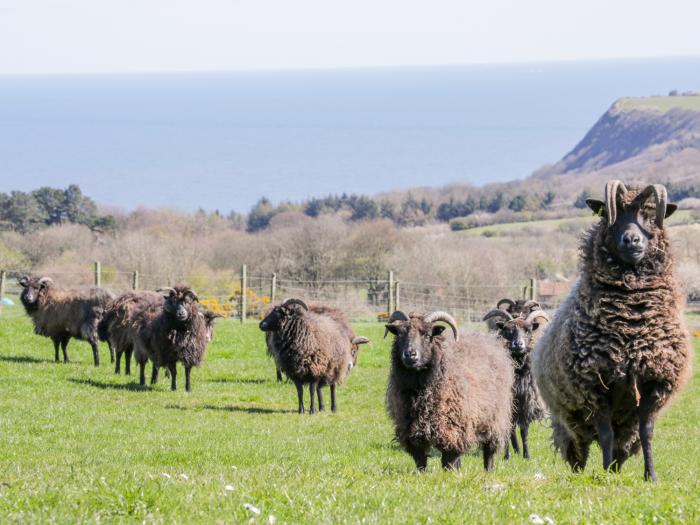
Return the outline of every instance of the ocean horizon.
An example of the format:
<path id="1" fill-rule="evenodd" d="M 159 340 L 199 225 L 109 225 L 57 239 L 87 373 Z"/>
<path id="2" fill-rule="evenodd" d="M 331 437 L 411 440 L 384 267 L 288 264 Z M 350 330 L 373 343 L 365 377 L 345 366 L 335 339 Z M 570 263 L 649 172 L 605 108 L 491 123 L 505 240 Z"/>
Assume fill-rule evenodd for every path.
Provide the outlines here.
<path id="1" fill-rule="evenodd" d="M 454 183 L 479 185 L 524 178 L 545 164 L 554 163 L 575 146 L 598 118 L 620 97 L 666 94 L 671 90 L 700 90 L 700 57 L 589 62 L 391 68 L 387 69 L 261 72 L 23 76 L 0 76 L 0 180 L 3 192 L 76 183 L 100 204 L 131 210 L 139 206 L 246 212 L 263 195 L 275 202 L 344 193 L 370 194 L 419 186 L 442 186 Z"/>

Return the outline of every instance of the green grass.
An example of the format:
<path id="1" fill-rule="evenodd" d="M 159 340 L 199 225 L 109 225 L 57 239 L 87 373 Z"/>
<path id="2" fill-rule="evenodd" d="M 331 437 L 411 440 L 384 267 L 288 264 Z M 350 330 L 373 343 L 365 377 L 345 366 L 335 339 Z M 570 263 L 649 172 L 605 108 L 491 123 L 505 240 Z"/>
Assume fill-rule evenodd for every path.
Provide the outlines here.
<path id="1" fill-rule="evenodd" d="M 465 457 L 460 473 L 442 472 L 433 458 L 427 473 L 417 476 L 410 457 L 392 444 L 392 430 L 384 409 L 384 393 L 387 376 L 388 347 L 379 324 L 357 325 L 357 331 L 376 341 L 360 353 L 359 366 L 339 390 L 339 413 L 300 416 L 295 413 L 295 388 L 289 384 L 275 384 L 273 366 L 265 355 L 263 339 L 254 323 L 243 327 L 231 320 L 221 321 L 205 364 L 193 373 L 193 393 L 168 391 L 167 380 L 152 389 L 139 390 L 134 377 L 114 376 L 108 363 L 97 369 L 91 366 L 91 352 L 85 343 L 70 344 L 72 364 L 54 364 L 50 341 L 33 335 L 29 321 L 9 307 L 0 322 L 0 522 L 43 523 L 107 522 L 240 523 L 252 519 L 266 524 L 271 514 L 280 523 L 528 523 L 530 515 L 548 516 L 557 523 L 688 523 L 700 521 L 700 417 L 700 386 L 694 381 L 658 423 L 656 435 L 656 462 L 660 481 L 655 486 L 642 481 L 642 458 L 633 458 L 619 476 L 602 473 L 599 450 L 594 447 L 587 472 L 574 476 L 550 448 L 545 424 L 532 429 L 532 460 L 498 461 L 495 473 L 483 473 L 480 456 Z M 243 507 L 250 503 L 262 511 L 257 518 Z"/>
<path id="2" fill-rule="evenodd" d="M 684 109 L 696 111 L 700 111 L 700 96 L 658 96 L 626 98 L 620 99 L 617 104 L 619 108 L 623 110 L 638 109 L 652 109 L 664 112 L 674 109 Z"/>

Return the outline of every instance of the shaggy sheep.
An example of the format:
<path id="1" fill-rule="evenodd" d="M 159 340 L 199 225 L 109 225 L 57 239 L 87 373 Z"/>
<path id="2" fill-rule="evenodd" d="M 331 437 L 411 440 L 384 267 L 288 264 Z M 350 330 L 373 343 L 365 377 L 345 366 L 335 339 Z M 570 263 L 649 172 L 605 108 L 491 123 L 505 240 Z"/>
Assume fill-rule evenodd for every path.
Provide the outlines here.
<path id="1" fill-rule="evenodd" d="M 574 471 L 585 468 L 591 441 L 598 441 L 603 453 L 603 465 L 606 470 L 619 470 L 630 455 L 643 451 L 645 480 L 655 480 L 651 438 L 658 413 L 684 385 L 690 373 L 692 352 L 683 319 L 683 297 L 674 275 L 670 241 L 664 228 L 664 221 L 677 207 L 667 203 L 666 189 L 661 185 L 651 185 L 641 189 L 627 189 L 621 181 L 609 181 L 605 189 L 605 202 L 589 199 L 586 204 L 602 218 L 584 235 L 580 250 L 580 277 L 536 346 L 533 358 L 533 373 L 541 393 L 551 413 L 554 444 Z"/>
<path id="2" fill-rule="evenodd" d="M 186 377 L 186 391 L 191 391 L 191 367 L 200 365 L 203 360 L 206 348 L 212 337 L 213 314 L 208 317 L 199 311 L 196 304 L 198 297 L 191 288 L 184 286 L 159 290 L 166 293 L 164 301 L 150 302 L 147 306 L 136 313 L 133 320 L 135 330 L 134 345 L 134 358 L 140 366 L 140 384 L 145 386 L 145 364 L 150 358 L 153 366 L 151 380 L 151 384 L 157 383 L 159 367 L 166 367 L 170 374 L 172 390 L 176 390 L 176 365 L 178 361 L 184 365 Z"/>
<path id="3" fill-rule="evenodd" d="M 121 355 L 125 355 L 125 374 L 130 376 L 131 360 L 133 350 L 134 328 L 133 321 L 136 313 L 152 304 L 162 304 L 165 298 L 160 294 L 149 292 L 130 292 L 121 295 L 111 301 L 98 325 L 98 335 L 101 340 L 109 342 L 116 354 L 115 374 L 120 374 Z"/>
<path id="4" fill-rule="evenodd" d="M 265 332 L 268 345 L 280 370 L 296 384 L 298 398 L 298 410 L 300 414 L 304 412 L 303 393 L 303 386 L 309 383 L 310 397 L 310 413 L 315 413 L 316 407 L 315 400 L 318 396 L 319 410 L 324 409 L 321 387 L 329 384 L 331 393 L 331 409 L 334 413 L 337 409 L 336 396 L 336 386 L 341 384 L 354 364 L 357 354 L 355 346 L 367 342 L 366 338 L 350 338 L 351 332 L 336 320 L 337 314 L 330 314 L 329 309 L 319 306 L 313 311 L 300 299 L 288 299 L 281 304 L 273 308 L 260 324 L 260 329 Z"/>
<path id="5" fill-rule="evenodd" d="M 83 291 L 66 289 L 55 287 L 52 280 L 46 277 L 25 276 L 18 280 L 22 290 L 20 298 L 25 310 L 32 320 L 37 334 L 52 338 L 55 350 L 55 360 L 59 362 L 59 345 L 62 350 L 65 363 L 69 361 L 67 350 L 68 343 L 71 337 L 88 342 L 92 348 L 95 367 L 100 365 L 98 346 L 97 325 L 106 307 L 113 297 L 111 293 L 103 289 L 95 288 Z M 110 355 L 113 361 L 112 349 L 110 346 Z"/>
<path id="6" fill-rule="evenodd" d="M 513 385 L 513 424 L 510 438 L 515 453 L 519 453 L 519 447 L 516 432 L 516 425 L 520 430 L 524 458 L 529 459 L 528 435 L 529 427 L 532 422 L 543 418 L 546 413 L 543 401 L 540 396 L 531 373 L 531 353 L 534 348 L 537 336 L 550 320 L 544 311 L 537 309 L 533 309 L 526 318 L 513 316 L 505 310 L 497 308 L 490 311 L 484 316 L 483 320 L 496 326 L 498 336 L 512 360 L 515 368 L 515 379 Z M 507 444 L 505 458 L 509 459 L 509 448 Z"/>
<path id="7" fill-rule="evenodd" d="M 428 453 L 433 447 L 442 453 L 442 468 L 459 469 L 461 455 L 476 446 L 482 446 L 484 468 L 492 471 L 495 453 L 506 445 L 511 429 L 513 365 L 493 335 L 472 333 L 460 340 L 454 319 L 446 312 L 435 312 L 424 316 L 413 312 L 409 317 L 397 310 L 390 317 L 385 328 L 394 335 L 387 398 L 388 411 L 394 423 L 396 439 L 413 458 L 419 471 L 426 469 Z M 445 322 L 452 330 L 454 339 L 445 337 L 443 333 L 445 328 L 437 322 Z"/>

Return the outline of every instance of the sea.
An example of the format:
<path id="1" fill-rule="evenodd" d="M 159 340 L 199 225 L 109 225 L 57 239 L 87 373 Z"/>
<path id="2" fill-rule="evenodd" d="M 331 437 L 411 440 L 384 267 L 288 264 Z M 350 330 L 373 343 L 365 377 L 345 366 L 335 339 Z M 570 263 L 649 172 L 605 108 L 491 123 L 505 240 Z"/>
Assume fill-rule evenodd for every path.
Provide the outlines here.
<path id="1" fill-rule="evenodd" d="M 440 187 L 457 182 L 477 185 L 523 178 L 547 163 L 554 163 L 575 146 L 599 117 L 620 97 L 666 94 L 671 90 L 700 90 L 700 57 L 583 62 L 270 72 L 221 72 L 203 73 L 0 76 L 0 192 L 77 184 L 98 203 L 127 210 L 143 206 L 245 213 L 263 196 L 276 203 L 332 194 L 368 194 L 422 186 Z"/>

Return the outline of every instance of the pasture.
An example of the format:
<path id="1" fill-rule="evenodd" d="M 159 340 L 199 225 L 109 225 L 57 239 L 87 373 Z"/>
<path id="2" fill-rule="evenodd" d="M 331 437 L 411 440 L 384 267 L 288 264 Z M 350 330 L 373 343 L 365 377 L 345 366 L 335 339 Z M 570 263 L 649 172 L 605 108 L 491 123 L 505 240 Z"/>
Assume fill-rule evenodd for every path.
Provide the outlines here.
<path id="1" fill-rule="evenodd" d="M 461 472 L 441 472 L 438 458 L 431 458 L 427 473 L 416 475 L 411 458 L 392 443 L 392 430 L 383 405 L 388 367 L 389 340 L 382 340 L 382 324 L 356 324 L 356 333 L 371 337 L 373 345 L 362 349 L 357 367 L 339 390 L 338 414 L 296 415 L 296 393 L 292 384 L 276 384 L 273 364 L 266 356 L 263 338 L 254 322 L 243 326 L 232 320 L 221 320 L 203 367 L 193 372 L 193 393 L 171 392 L 166 378 L 153 389 L 137 387 L 138 374 L 115 376 L 105 346 L 101 345 L 102 367 L 94 369 L 88 344 L 72 341 L 69 347 L 71 364 L 54 364 L 51 341 L 34 335 L 29 321 L 18 307 L 4 310 L 0 328 L 0 521 L 25 523 L 126 522 L 165 523 L 431 523 L 531 523 L 531 514 L 558 523 L 690 523 L 700 521 L 700 417 L 700 382 L 693 381 L 656 426 L 655 449 L 659 484 L 644 483 L 640 455 L 631 460 L 619 476 L 602 472 L 599 449 L 594 445 L 587 471 L 575 476 L 551 448 L 544 423 L 531 428 L 531 460 L 499 458 L 495 472 L 484 474 L 480 456 L 464 457 Z"/>

